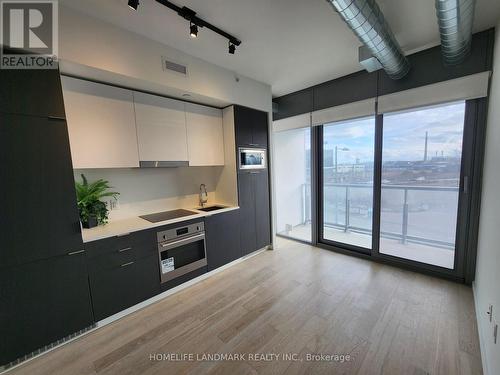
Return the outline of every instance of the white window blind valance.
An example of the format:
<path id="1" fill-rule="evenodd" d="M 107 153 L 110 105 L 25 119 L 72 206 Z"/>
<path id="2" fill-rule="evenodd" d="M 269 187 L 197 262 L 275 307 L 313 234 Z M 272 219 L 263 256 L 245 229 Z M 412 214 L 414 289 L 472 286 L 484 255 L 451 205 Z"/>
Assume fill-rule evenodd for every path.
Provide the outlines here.
<path id="1" fill-rule="evenodd" d="M 312 112 L 312 125 L 316 126 L 339 121 L 369 116 L 375 114 L 375 98 L 370 98 L 370 99 L 359 101 Z"/>
<path id="2" fill-rule="evenodd" d="M 378 113 L 384 113 L 391 112 L 431 105 L 461 100 L 475 99 L 487 96 L 490 73 L 491 72 L 487 71 L 459 78 L 398 92 L 378 97 Z"/>
<path id="3" fill-rule="evenodd" d="M 279 120 L 273 121 L 273 132 L 277 132 L 295 129 L 306 128 L 311 127 L 311 115 L 309 112 L 307 113 Z"/>

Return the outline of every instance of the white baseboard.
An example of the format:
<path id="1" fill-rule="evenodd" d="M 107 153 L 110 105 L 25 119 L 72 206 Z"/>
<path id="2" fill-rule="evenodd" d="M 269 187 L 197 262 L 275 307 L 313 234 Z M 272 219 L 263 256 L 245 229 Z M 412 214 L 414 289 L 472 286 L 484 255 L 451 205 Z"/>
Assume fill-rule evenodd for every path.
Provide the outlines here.
<path id="1" fill-rule="evenodd" d="M 269 249 L 267 246 L 263 248 L 216 269 L 199 276 L 180 285 L 168 290 L 149 299 L 124 310 L 107 318 L 97 322 L 97 326 L 79 335 L 34 356 L 7 369 L 0 367 L 0 374 L 8 373 L 11 369 L 12 370 L 52 351 L 70 343 L 95 331 L 130 314 L 166 298 L 208 278 L 228 268 Z"/>
<path id="2" fill-rule="evenodd" d="M 476 296 L 476 284 L 473 280 L 472 286 L 474 303 L 475 307 L 476 320 L 478 329 L 479 340 L 481 359 L 483 370 L 483 375 L 489 375 L 489 373 L 486 359 L 485 344 L 486 342 L 483 336 L 483 332 L 481 324 L 480 315 L 481 310 L 478 303 Z"/>
<path id="3" fill-rule="evenodd" d="M 177 293 L 188 287 L 198 283 L 228 268 L 260 253 L 267 250 L 267 247 L 256 251 L 223 266 L 199 276 L 175 287 L 159 294 L 131 307 L 117 313 L 107 318 L 97 322 L 97 329 L 118 320 L 132 313 L 159 301 L 160 301 L 169 296 Z"/>

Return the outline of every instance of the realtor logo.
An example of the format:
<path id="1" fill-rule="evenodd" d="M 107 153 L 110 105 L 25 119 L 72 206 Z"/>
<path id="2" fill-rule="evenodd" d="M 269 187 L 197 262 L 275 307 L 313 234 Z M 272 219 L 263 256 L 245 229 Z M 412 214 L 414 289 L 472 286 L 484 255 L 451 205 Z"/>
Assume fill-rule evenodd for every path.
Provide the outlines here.
<path id="1" fill-rule="evenodd" d="M 0 69 L 57 69 L 58 25 L 58 7 L 57 0 L 0 0 L 0 14 L 1 26 L 0 30 L 1 52 Z"/>

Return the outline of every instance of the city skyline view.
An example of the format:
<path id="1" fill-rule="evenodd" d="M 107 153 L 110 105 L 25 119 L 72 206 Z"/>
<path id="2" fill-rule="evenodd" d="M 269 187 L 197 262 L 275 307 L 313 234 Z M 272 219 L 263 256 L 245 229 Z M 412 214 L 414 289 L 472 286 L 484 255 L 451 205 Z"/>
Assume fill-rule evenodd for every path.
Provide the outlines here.
<path id="1" fill-rule="evenodd" d="M 393 113 L 384 115 L 384 138 L 383 161 L 415 161 L 424 160 L 426 131 L 428 134 L 428 149 L 427 154 L 428 160 L 437 157 L 459 158 L 461 155 L 465 107 L 463 102 L 456 102 L 450 104 L 423 108 L 415 111 Z M 338 152 L 338 164 L 373 163 L 374 121 L 374 117 L 345 121 L 332 124 L 325 124 L 324 139 L 324 150 L 347 149 L 346 151 Z"/>

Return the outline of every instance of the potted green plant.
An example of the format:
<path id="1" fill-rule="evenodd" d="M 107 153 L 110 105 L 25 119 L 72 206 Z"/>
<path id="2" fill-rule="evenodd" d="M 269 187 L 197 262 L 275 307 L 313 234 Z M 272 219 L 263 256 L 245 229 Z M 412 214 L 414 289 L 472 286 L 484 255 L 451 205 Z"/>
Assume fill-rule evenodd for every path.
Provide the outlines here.
<path id="1" fill-rule="evenodd" d="M 116 199 L 119 194 L 118 192 L 108 191 L 111 188 L 108 181 L 101 179 L 91 183 L 88 183 L 87 178 L 81 173 L 82 182 L 75 181 L 75 184 L 77 196 L 77 203 L 80 217 L 83 227 L 90 228 L 107 223 L 108 221 L 108 208 L 105 202 L 101 201 L 102 198 L 109 197 Z"/>

